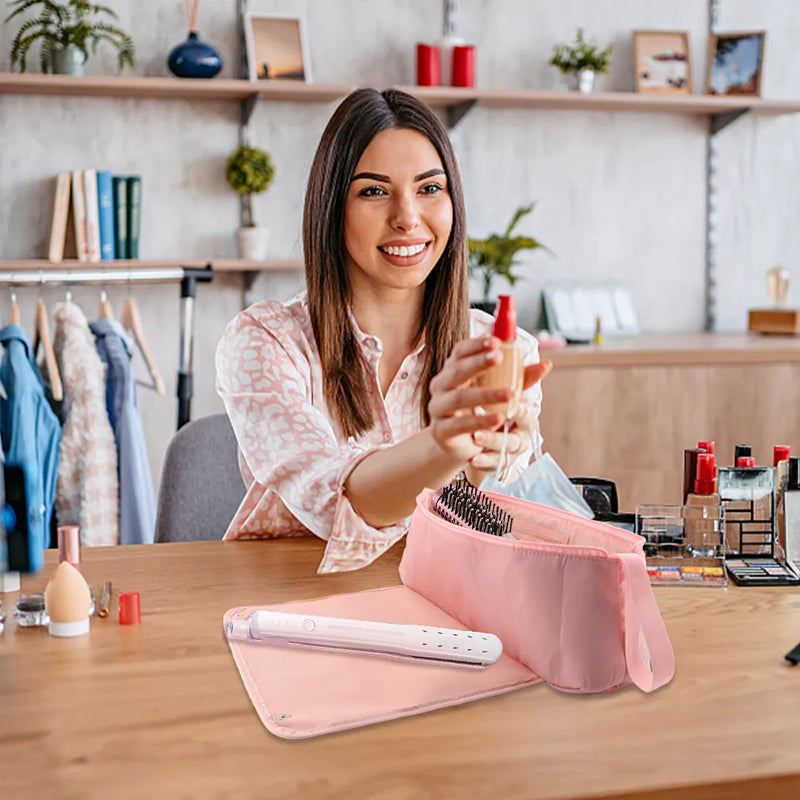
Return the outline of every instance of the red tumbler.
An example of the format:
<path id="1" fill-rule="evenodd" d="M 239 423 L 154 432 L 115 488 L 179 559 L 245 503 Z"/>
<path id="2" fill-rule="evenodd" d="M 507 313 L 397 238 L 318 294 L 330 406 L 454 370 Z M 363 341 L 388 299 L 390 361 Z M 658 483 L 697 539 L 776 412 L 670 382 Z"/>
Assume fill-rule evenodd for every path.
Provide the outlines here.
<path id="1" fill-rule="evenodd" d="M 438 47 L 425 44 L 417 43 L 417 85 L 422 86 L 441 86 L 441 69 L 440 52 Z"/>
<path id="2" fill-rule="evenodd" d="M 476 58 L 475 45 L 465 45 L 463 46 L 454 46 L 452 56 L 452 86 L 475 88 Z"/>

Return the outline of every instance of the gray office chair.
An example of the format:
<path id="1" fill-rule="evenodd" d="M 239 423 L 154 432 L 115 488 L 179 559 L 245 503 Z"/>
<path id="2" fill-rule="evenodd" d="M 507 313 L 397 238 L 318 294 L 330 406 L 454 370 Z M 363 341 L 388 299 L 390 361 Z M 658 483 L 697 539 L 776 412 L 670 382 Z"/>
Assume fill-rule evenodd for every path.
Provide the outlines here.
<path id="1" fill-rule="evenodd" d="M 237 443 L 227 415 L 219 414 L 191 421 L 184 426 L 174 435 L 167 449 L 159 490 L 155 542 L 170 542 L 196 540 L 220 540 L 245 494 L 245 489 L 237 464 Z"/>

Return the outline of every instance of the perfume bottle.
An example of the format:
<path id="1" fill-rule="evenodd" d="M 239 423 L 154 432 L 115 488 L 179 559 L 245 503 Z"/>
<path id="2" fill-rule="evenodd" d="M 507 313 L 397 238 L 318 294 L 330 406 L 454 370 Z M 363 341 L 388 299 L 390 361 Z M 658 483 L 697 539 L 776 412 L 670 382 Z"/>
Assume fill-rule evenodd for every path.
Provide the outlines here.
<path id="1" fill-rule="evenodd" d="M 500 360 L 477 376 L 476 382 L 478 386 L 490 388 L 506 387 L 512 389 L 512 395 L 507 403 L 498 403 L 488 404 L 482 407 L 488 413 L 500 413 L 511 419 L 516 413 L 523 386 L 524 369 L 522 352 L 516 341 L 516 315 L 513 296 L 508 295 L 499 295 L 493 335 L 500 339 Z"/>

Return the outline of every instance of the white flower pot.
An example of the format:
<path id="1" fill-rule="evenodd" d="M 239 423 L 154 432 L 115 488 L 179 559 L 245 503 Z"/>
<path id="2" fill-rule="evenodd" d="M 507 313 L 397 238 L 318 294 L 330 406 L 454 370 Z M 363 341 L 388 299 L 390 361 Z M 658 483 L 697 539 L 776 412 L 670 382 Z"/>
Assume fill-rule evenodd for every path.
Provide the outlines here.
<path id="1" fill-rule="evenodd" d="M 579 91 L 582 93 L 589 94 L 593 91 L 596 73 L 591 69 L 585 69 L 578 72 L 568 73 L 566 77 L 570 90 Z"/>
<path id="2" fill-rule="evenodd" d="M 53 61 L 52 65 L 54 74 L 58 74 L 78 76 L 85 76 L 86 72 L 86 57 L 83 51 L 73 45 L 69 45 L 65 48 L 56 49 L 53 53 Z"/>
<path id="3" fill-rule="evenodd" d="M 236 232 L 236 241 L 238 257 L 243 260 L 254 261 L 266 260 L 269 237 L 269 228 L 257 227 L 241 227 Z"/>

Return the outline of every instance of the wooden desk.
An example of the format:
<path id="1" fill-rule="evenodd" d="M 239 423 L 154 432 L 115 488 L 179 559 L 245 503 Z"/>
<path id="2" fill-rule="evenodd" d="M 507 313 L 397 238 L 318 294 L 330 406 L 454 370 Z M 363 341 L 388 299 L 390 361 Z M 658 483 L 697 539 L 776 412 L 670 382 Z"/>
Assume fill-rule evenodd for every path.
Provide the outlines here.
<path id="1" fill-rule="evenodd" d="M 310 597 L 395 584 L 402 544 L 364 571 L 319 577 L 314 574 L 323 543 L 311 538 L 256 542 L 204 542 L 84 550 L 83 572 L 96 590 L 110 578 L 116 591 L 139 590 L 143 615 L 140 627 L 119 627 L 115 607 L 106 619 L 93 618 L 90 636 L 71 640 L 51 638 L 43 629 L 18 629 L 12 622 L 0 639 L 0 791 L 4 800 L 95 798 L 277 798 L 493 799 L 584 797 L 725 798 L 797 797 L 800 786 L 800 667 L 790 668 L 782 656 L 800 640 L 800 590 L 771 588 L 659 588 L 657 595 L 676 651 L 677 673 L 672 683 L 649 696 L 633 688 L 602 696 L 572 696 L 541 685 L 454 708 L 305 741 L 286 742 L 267 733 L 252 708 L 223 637 L 221 619 L 229 607 Z M 42 590 L 56 555 L 50 550 L 45 574 L 25 578 L 23 590 Z M 4 595 L 4 608 L 13 607 L 14 595 Z"/>
<path id="2" fill-rule="evenodd" d="M 800 415 L 796 412 L 800 388 L 800 337 L 702 333 L 647 335 L 624 339 L 607 338 L 602 346 L 570 346 L 562 350 L 542 351 L 555 367 L 544 383 L 541 426 L 546 448 L 569 476 L 605 477 L 617 482 L 621 510 L 633 512 L 640 503 L 674 503 L 682 501 L 683 450 L 702 440 L 715 440 L 718 466 L 731 466 L 736 443 L 751 443 L 758 464 L 772 465 L 774 444 L 791 444 L 794 456 L 800 454 Z"/>

